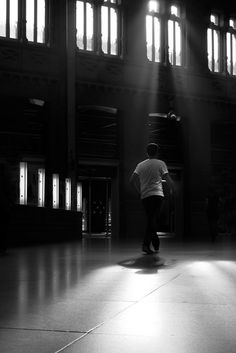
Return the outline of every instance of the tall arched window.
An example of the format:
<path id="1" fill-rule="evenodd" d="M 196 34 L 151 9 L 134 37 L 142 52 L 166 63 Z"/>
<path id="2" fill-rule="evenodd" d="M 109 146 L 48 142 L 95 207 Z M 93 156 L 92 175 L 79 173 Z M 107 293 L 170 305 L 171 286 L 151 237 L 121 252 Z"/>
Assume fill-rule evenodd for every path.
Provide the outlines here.
<path id="1" fill-rule="evenodd" d="M 176 5 L 172 5 L 170 8 L 170 16 L 168 22 L 168 59 L 170 64 L 175 66 L 179 66 L 182 65 L 182 31 L 181 14 L 180 7 Z"/>
<path id="2" fill-rule="evenodd" d="M 213 72 L 219 72 L 220 70 L 220 29 L 219 16 L 216 14 L 211 14 L 210 19 L 210 23 L 209 27 L 207 31 L 207 38 L 208 58 L 208 65 L 209 69 Z"/>
<path id="3" fill-rule="evenodd" d="M 120 39 L 120 15 L 119 10 L 120 0 L 77 0 L 76 18 L 77 40 L 77 45 L 78 49 L 85 51 L 95 52 L 99 54 L 112 55 L 120 55 L 120 49 L 119 45 Z"/>
<path id="4" fill-rule="evenodd" d="M 158 1 L 153 0 L 148 2 L 148 11 L 146 17 L 146 36 L 147 56 L 148 60 L 155 62 L 160 62 L 161 60 L 161 29 L 160 10 L 160 6 Z"/>
<path id="5" fill-rule="evenodd" d="M 227 72 L 232 75 L 236 75 L 236 18 L 230 18 L 229 21 L 229 26 L 228 30 L 226 34 L 226 49 L 227 61 L 226 59 L 227 65 Z"/>

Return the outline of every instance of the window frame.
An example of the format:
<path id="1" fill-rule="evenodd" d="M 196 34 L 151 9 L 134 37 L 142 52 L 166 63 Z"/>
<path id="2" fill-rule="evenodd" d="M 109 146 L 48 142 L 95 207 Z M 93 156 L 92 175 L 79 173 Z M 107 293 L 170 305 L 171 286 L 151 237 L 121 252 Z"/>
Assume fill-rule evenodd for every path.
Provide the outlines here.
<path id="1" fill-rule="evenodd" d="M 211 72 L 215 74 L 219 74 L 223 72 L 223 63 L 222 65 L 223 52 L 222 54 L 223 46 L 222 19 L 222 15 L 216 11 L 212 11 L 209 17 L 210 17 L 208 26 L 207 31 L 207 50 L 208 64 L 208 68 Z M 216 69 L 216 63 L 214 45 L 215 47 L 215 39 L 214 35 L 217 34 L 218 40 L 218 72 Z M 211 66 L 210 68 L 209 54 L 208 49 L 209 45 L 208 40 L 208 36 L 211 36 L 211 43 L 212 61 Z M 215 24 L 211 21 L 211 16 L 216 16 L 218 20 L 217 22 L 219 23 Z"/>
<path id="2" fill-rule="evenodd" d="M 236 44 L 236 16 L 230 16 L 227 22 L 228 24 L 225 35 L 225 43 L 226 41 L 225 48 L 225 64 L 226 68 L 225 69 L 227 74 L 231 76 L 236 76 L 236 48 L 234 52 L 233 50 L 233 39 L 235 42 Z M 228 60 L 228 34 L 230 38 L 230 60 Z M 233 20 L 235 24 L 234 27 L 230 26 L 230 20 Z M 235 59 L 235 66 L 234 68 L 234 64 L 233 59 Z M 235 58 L 233 58 L 233 55 L 235 55 Z M 228 61 L 230 61 L 230 62 L 228 65 Z"/>
<path id="3" fill-rule="evenodd" d="M 42 46 L 49 46 L 50 42 L 50 35 L 49 31 L 50 23 L 50 14 L 51 0 L 45 0 L 44 25 L 44 41 L 42 42 L 37 41 L 38 32 L 37 29 L 37 6 L 38 0 L 33 0 L 35 5 L 34 12 L 34 20 L 33 24 L 34 28 L 33 32 L 34 34 L 34 39 L 35 40 L 31 41 L 27 39 L 27 25 L 26 10 L 26 6 L 27 0 L 18 0 L 17 2 L 18 6 L 17 11 L 17 26 L 16 30 L 17 34 L 15 38 L 10 36 L 10 12 L 9 12 L 11 0 L 6 0 L 6 13 L 5 32 L 5 36 L 0 36 L 0 40 L 19 42 L 27 43 Z"/>
<path id="4" fill-rule="evenodd" d="M 163 54 L 163 47 L 162 43 L 163 43 L 162 39 L 163 31 L 163 21 L 162 4 L 160 1 L 156 0 L 157 6 L 158 7 L 157 11 L 153 10 L 149 10 L 149 5 L 150 1 L 147 2 L 146 19 L 146 52 L 147 60 L 152 63 L 160 63 L 164 60 L 162 60 Z M 148 56 L 147 37 L 147 20 L 148 16 L 151 17 L 152 24 L 151 28 L 152 34 L 152 41 L 151 48 L 152 46 L 151 53 L 151 58 L 150 60 Z M 159 60 L 155 60 L 156 56 L 156 51 L 155 42 L 156 38 L 155 25 L 155 18 L 158 21 L 160 30 L 159 36 L 159 40 L 160 44 L 158 51 L 159 51 Z"/>
<path id="5" fill-rule="evenodd" d="M 166 27 L 167 36 L 166 37 L 166 48 L 167 46 L 166 55 L 166 60 L 169 65 L 173 67 L 183 67 L 184 65 L 184 21 L 185 17 L 184 15 L 183 6 L 177 2 L 174 2 L 169 4 L 168 9 L 168 15 Z M 169 21 L 173 21 L 173 64 L 170 60 L 170 56 L 169 37 Z M 180 31 L 180 64 L 177 64 L 176 43 L 176 25 L 179 25 Z M 173 6 L 177 7 L 179 14 L 179 16 L 174 15 L 176 14 L 171 14 L 171 7 Z"/>
<path id="6" fill-rule="evenodd" d="M 79 1 L 83 3 L 90 3 L 93 7 L 94 15 L 93 22 L 93 50 L 88 50 L 83 48 L 79 48 L 78 44 L 77 33 L 76 36 L 76 46 L 79 53 L 82 53 L 94 55 L 99 55 L 103 56 L 108 57 L 118 58 L 122 56 L 122 30 L 123 26 L 122 25 L 121 4 L 121 0 L 76 0 L 76 4 Z M 110 13 L 110 8 L 116 9 L 117 15 L 117 53 L 115 54 L 111 53 L 111 49 L 110 32 L 111 28 L 110 23 L 110 19 L 108 25 L 108 53 L 105 53 L 102 49 L 102 26 L 101 22 L 102 16 L 102 6 L 108 7 L 109 11 L 107 12 Z M 84 16 L 84 28 L 86 25 L 86 21 Z M 76 34 L 78 30 L 77 27 L 77 18 L 76 21 Z M 77 16 L 77 10 L 76 12 L 76 18 Z"/>

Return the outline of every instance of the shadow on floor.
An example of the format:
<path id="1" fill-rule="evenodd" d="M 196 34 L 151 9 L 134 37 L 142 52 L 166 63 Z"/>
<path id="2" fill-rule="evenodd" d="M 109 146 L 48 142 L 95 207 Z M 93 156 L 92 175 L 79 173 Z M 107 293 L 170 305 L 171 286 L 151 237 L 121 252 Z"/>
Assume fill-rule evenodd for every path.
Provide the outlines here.
<path id="1" fill-rule="evenodd" d="M 171 265 L 166 263 L 165 259 L 155 254 L 153 255 L 144 255 L 140 257 L 136 258 L 131 258 L 117 263 L 121 266 L 139 270 L 135 273 L 137 274 L 151 274 L 158 273 L 158 269 L 169 268 L 170 266 Z"/>

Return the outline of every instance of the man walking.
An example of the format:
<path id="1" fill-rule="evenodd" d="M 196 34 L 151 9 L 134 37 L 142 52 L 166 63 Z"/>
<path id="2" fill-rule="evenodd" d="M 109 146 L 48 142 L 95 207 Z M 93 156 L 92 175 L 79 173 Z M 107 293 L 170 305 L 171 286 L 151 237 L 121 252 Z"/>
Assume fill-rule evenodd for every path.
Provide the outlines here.
<path id="1" fill-rule="evenodd" d="M 130 179 L 131 183 L 139 194 L 144 208 L 147 220 L 146 232 L 143 240 L 142 251 L 148 254 L 155 253 L 150 249 L 151 243 L 155 251 L 159 251 L 160 242 L 157 233 L 157 225 L 156 223 L 157 217 L 160 211 L 164 196 L 162 184 L 162 180 L 164 179 L 172 192 L 174 189 L 174 185 L 164 161 L 158 159 L 158 145 L 154 143 L 149 143 L 147 146 L 147 152 L 148 158 L 138 164 L 135 169 Z"/>

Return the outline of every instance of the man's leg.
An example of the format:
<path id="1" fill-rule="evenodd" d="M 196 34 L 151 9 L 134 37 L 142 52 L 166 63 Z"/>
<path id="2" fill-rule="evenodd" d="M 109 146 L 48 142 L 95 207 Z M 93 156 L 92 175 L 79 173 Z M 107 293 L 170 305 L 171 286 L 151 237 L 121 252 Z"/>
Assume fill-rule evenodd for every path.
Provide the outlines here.
<path id="1" fill-rule="evenodd" d="M 143 242 L 143 250 L 147 252 L 150 248 L 151 243 L 154 238 L 155 240 L 155 250 L 159 250 L 159 239 L 157 233 L 156 235 L 157 227 L 156 220 L 157 214 L 160 209 L 162 198 L 163 197 L 155 196 L 151 196 L 144 199 L 143 200 L 143 205 L 145 212 L 147 221 L 146 230 L 145 236 Z"/>

